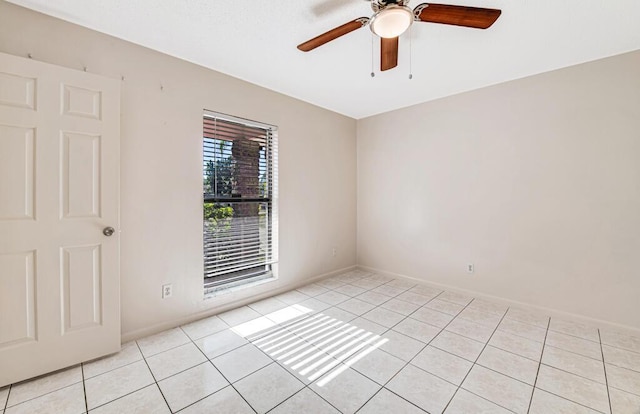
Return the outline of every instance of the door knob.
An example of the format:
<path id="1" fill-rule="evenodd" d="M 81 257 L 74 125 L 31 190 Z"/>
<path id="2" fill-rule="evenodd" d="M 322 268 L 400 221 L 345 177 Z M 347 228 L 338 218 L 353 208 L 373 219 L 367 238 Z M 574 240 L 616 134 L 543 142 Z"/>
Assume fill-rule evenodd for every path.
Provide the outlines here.
<path id="1" fill-rule="evenodd" d="M 112 236 L 114 234 L 115 230 L 114 228 L 109 226 L 110 227 L 105 227 L 103 230 L 103 234 L 106 236 Z"/>

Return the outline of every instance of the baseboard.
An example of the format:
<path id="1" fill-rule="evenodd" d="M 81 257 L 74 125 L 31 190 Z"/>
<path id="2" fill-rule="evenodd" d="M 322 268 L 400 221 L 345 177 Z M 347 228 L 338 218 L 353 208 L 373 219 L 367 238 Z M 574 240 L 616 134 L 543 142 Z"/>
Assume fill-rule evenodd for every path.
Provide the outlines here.
<path id="1" fill-rule="evenodd" d="M 121 342 L 124 343 L 151 335 L 208 317 L 228 311 L 258 301 L 276 295 L 295 289 L 322 279 L 330 277 L 355 269 L 357 265 L 353 265 L 344 268 L 318 275 L 293 283 L 288 284 L 272 290 L 266 291 L 260 294 L 230 302 L 218 307 L 212 308 L 180 318 L 174 319 L 143 328 L 121 334 Z"/>
<path id="2" fill-rule="evenodd" d="M 506 305 L 515 307 L 537 313 L 541 313 L 548 316 L 593 325 L 599 328 L 609 328 L 620 331 L 626 332 L 632 335 L 640 336 L 640 329 L 608 321 L 585 316 L 555 309 L 495 296 L 475 291 L 464 289 L 449 285 L 425 280 L 384 270 L 366 266 L 358 265 L 358 269 L 399 279 L 403 279 L 438 288 L 449 291 L 463 294 L 477 298 L 481 298 Z"/>

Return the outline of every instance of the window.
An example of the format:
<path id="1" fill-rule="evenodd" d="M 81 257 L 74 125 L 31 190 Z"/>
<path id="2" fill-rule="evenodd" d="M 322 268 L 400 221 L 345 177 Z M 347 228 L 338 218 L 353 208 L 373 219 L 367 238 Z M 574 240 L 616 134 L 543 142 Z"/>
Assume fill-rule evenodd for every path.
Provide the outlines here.
<path id="1" fill-rule="evenodd" d="M 277 206 L 275 202 L 277 192 L 277 152 L 275 127 L 229 116 L 205 112 L 203 119 L 203 157 L 204 283 L 207 292 L 272 276 L 272 265 L 276 264 Z"/>

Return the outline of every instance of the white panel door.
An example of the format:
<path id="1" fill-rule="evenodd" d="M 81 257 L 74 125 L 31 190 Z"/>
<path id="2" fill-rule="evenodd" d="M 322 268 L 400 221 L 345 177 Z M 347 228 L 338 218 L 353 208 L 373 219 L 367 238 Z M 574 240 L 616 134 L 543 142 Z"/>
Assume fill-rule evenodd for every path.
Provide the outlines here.
<path id="1" fill-rule="evenodd" d="M 118 351 L 120 347 L 119 261 L 119 179 L 120 83 L 115 80 L 0 53 L 0 387 L 15 382 Z M 110 237 L 104 229 L 109 227 L 116 229 Z"/>

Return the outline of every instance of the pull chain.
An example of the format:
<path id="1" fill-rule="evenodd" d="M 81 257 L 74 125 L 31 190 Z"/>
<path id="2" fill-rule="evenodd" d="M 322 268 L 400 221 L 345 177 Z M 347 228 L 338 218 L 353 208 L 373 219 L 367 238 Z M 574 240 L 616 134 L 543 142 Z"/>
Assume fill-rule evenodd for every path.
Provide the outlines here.
<path id="1" fill-rule="evenodd" d="M 409 62 L 409 75 L 408 77 L 410 81 L 413 78 L 412 71 L 412 28 L 410 25 L 409 32 L 410 39 Z"/>
<path id="2" fill-rule="evenodd" d="M 375 77 L 374 68 L 374 40 L 375 36 L 372 32 L 371 37 L 371 76 L 372 78 Z"/>

